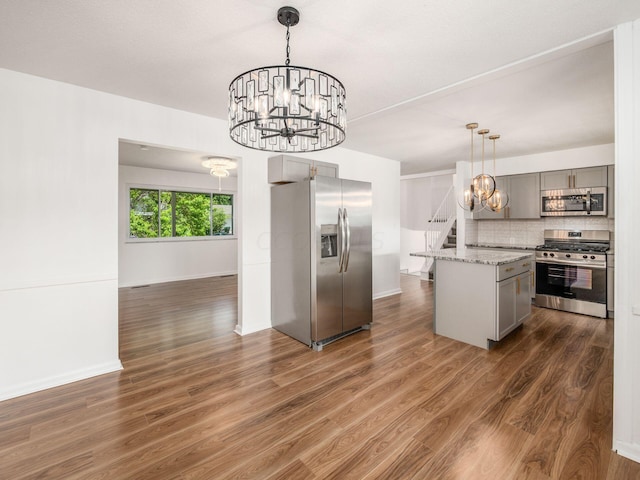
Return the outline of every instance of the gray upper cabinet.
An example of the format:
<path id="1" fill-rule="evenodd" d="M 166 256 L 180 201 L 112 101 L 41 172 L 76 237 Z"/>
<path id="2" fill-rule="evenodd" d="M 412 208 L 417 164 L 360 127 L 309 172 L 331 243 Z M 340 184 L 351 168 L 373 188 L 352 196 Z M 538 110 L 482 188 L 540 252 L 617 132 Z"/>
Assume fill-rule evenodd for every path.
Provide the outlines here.
<path id="1" fill-rule="evenodd" d="M 509 196 L 508 206 L 499 212 L 494 212 L 489 209 L 485 209 L 474 213 L 473 218 L 477 220 L 498 219 L 540 219 L 540 173 L 525 174 L 496 177 L 496 184 L 498 189 L 506 192 Z"/>
<path id="2" fill-rule="evenodd" d="M 535 219 L 540 218 L 540 173 L 533 173 L 531 174 L 513 175 L 508 177 L 510 181 L 509 192 L 510 199 L 507 208 L 507 218 L 512 219 Z"/>
<path id="3" fill-rule="evenodd" d="M 607 166 L 599 166 L 577 169 L 543 172 L 540 174 L 541 178 L 541 189 L 544 190 L 592 187 L 607 186 Z"/>
<path id="4" fill-rule="evenodd" d="M 608 165 L 608 180 L 607 209 L 609 218 L 615 218 L 615 165 Z"/>

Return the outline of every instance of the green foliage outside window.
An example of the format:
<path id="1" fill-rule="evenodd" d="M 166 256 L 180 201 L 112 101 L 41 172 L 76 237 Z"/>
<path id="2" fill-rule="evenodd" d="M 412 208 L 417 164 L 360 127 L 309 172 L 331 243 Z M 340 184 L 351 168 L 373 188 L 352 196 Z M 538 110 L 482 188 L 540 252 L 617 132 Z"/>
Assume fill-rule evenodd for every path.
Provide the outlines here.
<path id="1" fill-rule="evenodd" d="M 233 195 L 222 194 L 164 191 L 146 189 L 130 188 L 130 206 L 129 217 L 131 238 L 184 237 L 200 237 L 214 235 L 233 235 Z"/>
<path id="2" fill-rule="evenodd" d="M 152 238 L 158 236 L 158 191 L 139 189 L 130 189 L 130 210 L 129 214 L 130 224 L 130 236 L 137 238 Z"/>

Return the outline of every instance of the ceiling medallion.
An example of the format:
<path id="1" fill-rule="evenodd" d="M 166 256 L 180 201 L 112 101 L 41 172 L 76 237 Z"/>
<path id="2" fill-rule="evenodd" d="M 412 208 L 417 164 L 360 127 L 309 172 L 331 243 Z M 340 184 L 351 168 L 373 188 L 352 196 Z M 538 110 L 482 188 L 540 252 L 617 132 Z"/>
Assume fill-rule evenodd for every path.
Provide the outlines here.
<path id="1" fill-rule="evenodd" d="M 339 145 L 345 140 L 346 120 L 346 92 L 342 83 L 332 75 L 312 68 L 290 65 L 289 29 L 299 23 L 300 14 L 294 7 L 283 7 L 278 10 L 277 19 L 286 29 L 286 60 L 284 65 L 262 67 L 248 71 L 236 77 L 229 86 L 229 130 L 231 139 L 241 145 L 254 149 L 275 152 L 309 152 L 323 150 Z"/>

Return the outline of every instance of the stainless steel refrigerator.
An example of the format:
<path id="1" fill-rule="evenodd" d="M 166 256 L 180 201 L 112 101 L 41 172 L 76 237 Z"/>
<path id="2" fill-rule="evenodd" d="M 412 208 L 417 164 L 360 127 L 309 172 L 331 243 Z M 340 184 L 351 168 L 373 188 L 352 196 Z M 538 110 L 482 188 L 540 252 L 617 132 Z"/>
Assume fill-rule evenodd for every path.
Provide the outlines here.
<path id="1" fill-rule="evenodd" d="M 271 190 L 271 303 L 272 327 L 318 350 L 328 343 L 343 336 L 369 327 L 372 321 L 372 237 L 371 222 L 372 200 L 370 183 L 317 176 L 313 179 L 275 186 Z"/>

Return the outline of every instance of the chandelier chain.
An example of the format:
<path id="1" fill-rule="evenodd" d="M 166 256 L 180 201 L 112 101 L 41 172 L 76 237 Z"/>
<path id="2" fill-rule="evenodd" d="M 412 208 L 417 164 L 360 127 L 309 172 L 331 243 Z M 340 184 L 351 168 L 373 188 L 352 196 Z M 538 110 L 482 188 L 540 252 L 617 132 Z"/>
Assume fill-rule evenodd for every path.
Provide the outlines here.
<path id="1" fill-rule="evenodd" d="M 289 45 L 290 37 L 290 30 L 289 32 L 290 24 L 290 19 L 287 19 L 286 42 L 286 60 L 285 65 L 288 67 L 290 64 L 290 43 Z"/>

